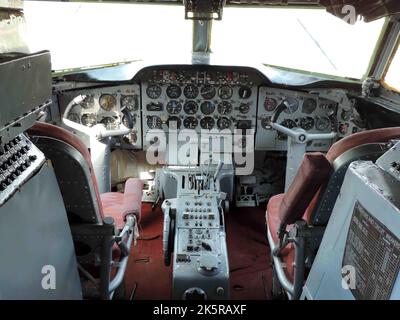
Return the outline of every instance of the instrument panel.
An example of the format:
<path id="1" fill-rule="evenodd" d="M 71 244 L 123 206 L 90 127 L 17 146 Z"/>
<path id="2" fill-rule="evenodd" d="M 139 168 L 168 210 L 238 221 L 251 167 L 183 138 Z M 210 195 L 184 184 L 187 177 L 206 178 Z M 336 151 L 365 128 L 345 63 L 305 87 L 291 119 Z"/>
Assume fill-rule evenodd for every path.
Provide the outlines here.
<path id="1" fill-rule="evenodd" d="M 289 128 L 301 128 L 310 133 L 322 133 L 337 132 L 339 138 L 364 129 L 353 121 L 355 108 L 349 103 L 345 92 L 345 102 L 340 97 L 340 90 L 316 90 L 309 92 L 267 87 L 256 71 L 235 67 L 228 69 L 194 66 L 187 68 L 161 66 L 145 69 L 135 78 L 136 84 L 77 90 L 60 93 L 59 98 L 62 111 L 77 95 L 85 95 L 85 100 L 71 109 L 69 119 L 89 127 L 101 123 L 110 130 L 118 128 L 122 124 L 132 129 L 132 133 L 124 138 L 134 149 L 147 149 L 155 141 L 146 141 L 147 133 L 152 129 L 160 129 L 167 132 L 168 128 L 191 129 L 199 133 L 213 131 L 231 135 L 236 130 L 253 129 L 255 133 L 255 150 L 282 151 L 287 150 L 287 137 L 271 128 L 271 122 L 278 109 L 277 122 Z M 307 151 L 327 151 L 333 141 L 323 140 L 309 142 Z M 242 138 L 234 142 L 242 145 L 246 143 Z"/>
<path id="2" fill-rule="evenodd" d="M 131 146 L 137 149 L 142 149 L 142 142 L 140 96 L 140 87 L 137 85 L 120 86 L 94 89 L 81 90 L 65 93 L 60 96 L 60 101 L 67 105 L 76 97 L 80 95 L 84 96 L 83 102 L 73 106 L 67 118 L 70 120 L 88 127 L 92 127 L 97 124 L 103 124 L 109 130 L 118 130 L 121 124 L 128 128 L 132 129 L 131 133 L 125 137 Z"/>
<path id="3" fill-rule="evenodd" d="M 220 130 L 250 129 L 255 129 L 257 108 L 257 86 L 254 79 L 248 74 L 236 72 L 202 71 L 186 71 L 154 70 L 142 83 L 143 131 L 145 135 L 150 129 L 160 129 L 167 130 L 173 122 L 178 129 L 190 129 L 198 131 L 215 129 Z"/>
<path id="4" fill-rule="evenodd" d="M 288 90 L 260 87 L 259 92 L 259 106 L 257 126 L 256 145 L 256 149 L 263 150 L 287 150 L 287 136 L 275 130 L 271 127 L 271 121 L 278 110 L 280 105 L 284 104 L 285 107 L 276 120 L 277 123 L 289 128 L 301 128 L 310 133 L 322 133 L 337 132 L 337 118 L 338 104 L 333 101 L 319 98 L 318 95 Z M 323 151 L 329 149 L 332 141 L 314 140 L 308 147 L 308 151 Z"/>

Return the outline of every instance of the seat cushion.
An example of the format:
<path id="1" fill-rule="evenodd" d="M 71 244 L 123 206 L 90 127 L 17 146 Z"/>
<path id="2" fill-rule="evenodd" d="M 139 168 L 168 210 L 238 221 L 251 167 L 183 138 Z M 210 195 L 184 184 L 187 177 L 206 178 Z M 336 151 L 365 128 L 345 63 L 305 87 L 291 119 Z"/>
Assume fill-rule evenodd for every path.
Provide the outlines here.
<path id="1" fill-rule="evenodd" d="M 136 216 L 139 222 L 141 215 L 141 201 L 142 197 L 143 183 L 140 179 L 136 178 L 131 178 L 126 181 L 124 193 L 112 192 L 101 194 L 101 201 L 103 212 L 106 217 L 110 217 L 114 218 L 115 223 L 118 228 L 122 229 L 125 223 L 126 216 L 132 214 Z"/>

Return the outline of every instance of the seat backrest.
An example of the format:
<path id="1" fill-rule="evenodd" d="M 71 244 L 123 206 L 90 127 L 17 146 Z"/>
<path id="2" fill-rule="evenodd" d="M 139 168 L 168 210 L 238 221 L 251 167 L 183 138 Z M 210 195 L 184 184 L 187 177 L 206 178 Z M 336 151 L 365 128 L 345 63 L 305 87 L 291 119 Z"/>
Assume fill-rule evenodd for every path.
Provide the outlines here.
<path id="1" fill-rule="evenodd" d="M 345 159 L 350 155 L 350 159 L 348 159 L 342 163 L 340 171 L 336 175 L 332 177 L 332 181 L 328 181 L 318 190 L 309 204 L 304 215 L 305 220 L 312 224 L 322 225 L 327 223 L 327 219 L 329 219 L 329 213 L 326 215 L 332 205 L 332 199 L 334 200 L 333 205 L 336 200 L 338 192 L 337 188 L 341 187 L 340 175 L 345 173 L 349 164 L 353 161 L 360 160 L 376 160 L 376 157 L 380 155 L 381 148 L 379 145 L 400 137 L 400 127 L 390 127 L 386 128 L 374 129 L 353 134 L 342 139 L 333 144 L 327 153 L 326 157 L 335 168 L 335 162 L 336 164 L 335 172 L 338 172 L 338 163 Z M 325 191 L 330 192 L 335 189 L 335 194 L 329 194 L 330 199 L 328 204 L 323 199 Z M 376 144 L 378 149 L 363 148 L 359 149 L 359 146 Z M 320 206 L 327 205 L 324 209 L 324 213 L 320 216 L 318 216 L 318 211 Z M 350 150 L 357 151 L 341 158 L 341 161 L 336 161 L 340 157 Z M 325 190 L 329 183 L 331 189 Z"/>
<path id="2" fill-rule="evenodd" d="M 332 171 L 332 166 L 323 153 L 315 152 L 317 153 L 307 153 L 305 154 L 301 164 L 293 181 L 283 198 L 279 210 L 279 214 L 282 227 L 283 226 L 292 224 L 301 219 L 307 207 L 321 186 L 329 177 Z"/>
<path id="3" fill-rule="evenodd" d="M 323 226 L 327 224 L 341 189 L 347 169 L 352 162 L 357 161 L 372 161 L 374 162 L 387 151 L 391 148 L 389 143 L 372 143 L 358 146 L 351 149 L 338 156 L 333 163 L 333 168 L 334 170 L 325 186 L 321 186 L 317 203 L 313 212 L 306 212 L 306 216 L 309 224 L 316 226 L 317 225 Z"/>
<path id="4" fill-rule="evenodd" d="M 36 145 L 46 156 L 52 162 L 64 201 L 65 206 L 70 223 L 102 223 L 103 215 L 98 188 L 88 149 L 80 140 L 77 136 L 62 128 L 51 124 L 37 122 L 28 132 Z"/>

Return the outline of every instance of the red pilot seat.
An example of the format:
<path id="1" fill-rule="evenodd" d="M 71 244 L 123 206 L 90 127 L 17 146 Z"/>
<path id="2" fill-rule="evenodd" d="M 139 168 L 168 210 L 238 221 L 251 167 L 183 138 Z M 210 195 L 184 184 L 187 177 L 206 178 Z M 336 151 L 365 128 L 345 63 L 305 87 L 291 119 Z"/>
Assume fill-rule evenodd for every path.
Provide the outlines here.
<path id="1" fill-rule="evenodd" d="M 141 214 L 141 202 L 143 183 L 139 178 L 131 178 L 126 181 L 124 193 L 114 192 L 105 193 L 100 195 L 90 156 L 89 150 L 76 135 L 58 126 L 52 125 L 47 123 L 37 122 L 28 132 L 34 139 L 38 139 L 37 145 L 53 163 L 57 178 L 58 178 L 66 207 L 68 213 L 74 212 L 75 216 L 80 215 L 83 221 L 88 223 L 82 215 L 73 211 L 78 211 L 77 206 L 73 203 L 75 198 L 84 197 L 89 201 L 86 205 L 87 212 L 93 210 L 91 222 L 101 222 L 107 217 L 113 217 L 116 227 L 120 229 L 124 228 L 125 219 L 127 215 L 135 215 L 139 222 Z M 59 156 L 60 151 L 52 146 L 48 140 L 52 140 L 63 143 L 71 147 L 79 153 L 85 161 L 81 166 L 87 168 L 90 178 L 88 182 L 88 187 L 84 187 L 83 193 L 87 189 L 91 189 L 89 193 L 84 195 L 78 189 L 74 195 L 74 191 L 66 188 L 72 185 L 71 179 L 75 179 L 80 183 L 75 186 L 75 190 L 84 185 L 79 180 L 83 178 L 77 170 L 76 174 L 66 172 L 67 168 L 68 158 L 62 162 Z M 97 220 L 96 216 L 102 221 L 92 221 Z M 93 199 L 87 199 L 90 195 Z M 66 152 L 72 152 L 66 149 Z"/>
<path id="2" fill-rule="evenodd" d="M 267 207 L 266 218 L 268 230 L 275 246 L 279 245 L 279 229 L 286 226 L 286 230 L 290 230 L 295 222 L 302 219 L 310 225 L 312 224 L 312 218 L 323 186 L 325 186 L 329 179 L 333 169 L 333 162 L 341 155 L 347 151 L 359 146 L 367 144 L 381 143 L 385 143 L 392 139 L 398 139 L 400 136 L 400 127 L 387 128 L 371 130 L 353 134 L 333 144 L 326 156 L 321 153 L 307 153 L 304 157 L 300 167 L 291 185 L 286 193 L 277 195 L 270 198 Z M 279 256 L 284 264 L 286 265 L 285 272 L 287 279 L 293 283 L 294 279 L 294 266 L 295 248 L 293 244 L 289 243 L 285 248 L 281 250 Z"/>

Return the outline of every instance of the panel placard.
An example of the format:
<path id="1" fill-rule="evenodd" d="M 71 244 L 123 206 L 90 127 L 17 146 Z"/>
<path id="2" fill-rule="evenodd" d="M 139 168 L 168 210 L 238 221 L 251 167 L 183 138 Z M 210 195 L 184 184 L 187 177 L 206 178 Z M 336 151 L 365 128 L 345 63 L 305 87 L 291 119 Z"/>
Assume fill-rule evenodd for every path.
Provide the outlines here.
<path id="1" fill-rule="evenodd" d="M 355 298 L 359 300 L 385 300 L 389 299 L 399 271 L 400 263 L 400 240 L 385 226 L 373 216 L 358 202 L 356 202 L 347 238 L 343 261 L 343 266 L 353 266 L 355 269 L 355 288 L 351 290 Z"/>

